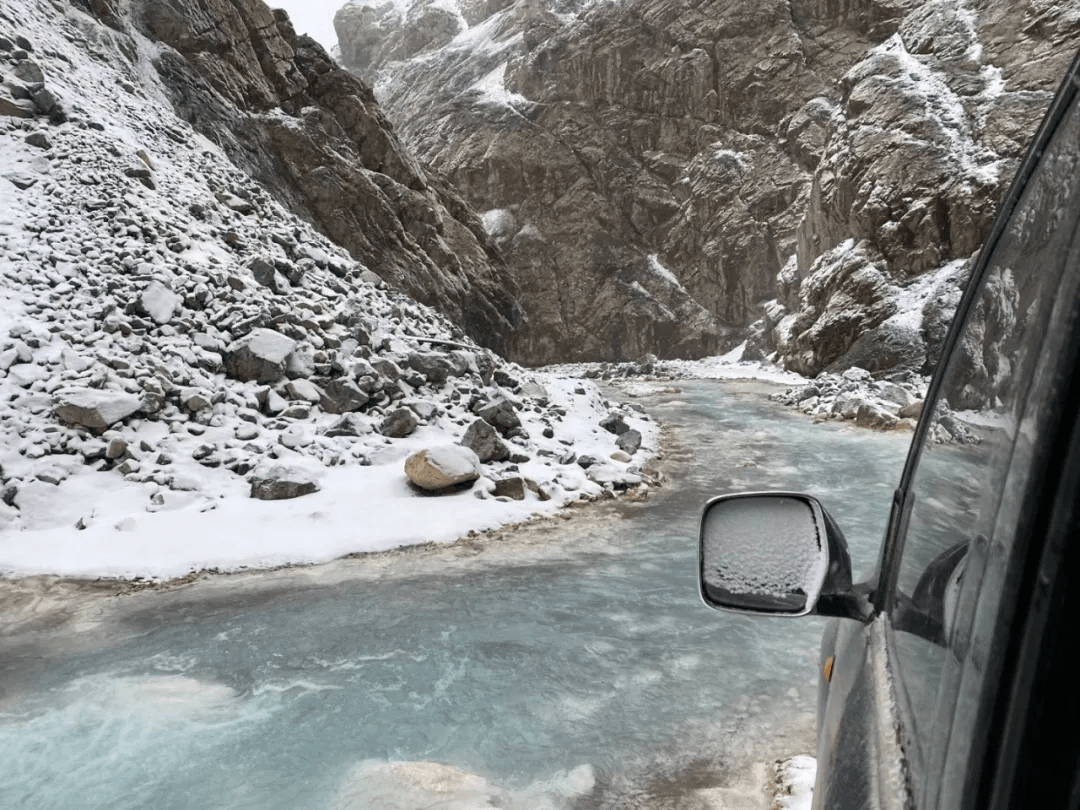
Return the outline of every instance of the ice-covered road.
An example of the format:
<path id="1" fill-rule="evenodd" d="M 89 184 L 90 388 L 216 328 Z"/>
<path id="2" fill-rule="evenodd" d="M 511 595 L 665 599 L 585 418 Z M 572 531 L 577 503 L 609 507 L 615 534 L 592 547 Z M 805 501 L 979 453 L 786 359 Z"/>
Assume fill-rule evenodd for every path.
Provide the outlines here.
<path id="1" fill-rule="evenodd" d="M 850 540 L 857 573 L 872 566 L 909 434 L 880 434 L 833 422 L 819 425 L 764 400 L 765 384 L 694 381 L 640 399 L 673 432 L 665 463 L 671 481 L 643 503 L 619 503 L 585 509 L 575 520 L 536 524 L 498 540 L 340 561 L 323 566 L 201 580 L 188 587 L 109 598 L 82 596 L 81 608 L 0 636 L 0 802 L 3 808 L 115 808 L 401 809 L 691 807 L 760 785 L 753 763 L 812 751 L 819 620 L 758 619 L 714 613 L 699 605 L 694 581 L 695 533 L 699 507 L 712 493 L 755 488 L 803 489 L 818 494 Z M 11 583 L 0 583 L 5 612 L 15 607 Z"/>

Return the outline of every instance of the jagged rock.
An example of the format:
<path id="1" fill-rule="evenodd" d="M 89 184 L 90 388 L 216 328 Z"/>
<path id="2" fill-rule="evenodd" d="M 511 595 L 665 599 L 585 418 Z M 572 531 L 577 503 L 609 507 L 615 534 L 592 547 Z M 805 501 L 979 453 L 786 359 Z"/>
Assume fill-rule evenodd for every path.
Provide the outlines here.
<path id="1" fill-rule="evenodd" d="M 356 383 L 347 379 L 339 378 L 325 381 L 321 387 L 323 395 L 320 401 L 320 407 L 328 413 L 337 414 L 342 414 L 357 410 L 367 404 L 370 399 L 369 395 Z"/>
<path id="2" fill-rule="evenodd" d="M 632 429 L 628 429 L 617 437 L 616 443 L 619 448 L 632 456 L 640 447 L 642 440 L 642 436 L 640 432 Z"/>
<path id="3" fill-rule="evenodd" d="M 512 403 L 504 397 L 500 396 L 495 398 L 485 405 L 474 410 L 478 416 L 505 436 L 513 430 L 521 426 L 520 419 Z"/>
<path id="4" fill-rule="evenodd" d="M 515 389 L 520 385 L 518 378 L 515 377 L 501 369 L 496 368 L 493 373 L 493 377 L 496 384 L 503 387 L 511 389 Z"/>
<path id="5" fill-rule="evenodd" d="M 452 363 L 440 354 L 424 352 L 409 353 L 408 362 L 410 368 L 424 375 L 428 381 L 436 385 L 443 385 L 454 372 L 454 367 Z"/>
<path id="6" fill-rule="evenodd" d="M 252 474 L 250 497 L 262 500 L 271 500 L 290 499 L 317 492 L 321 489 L 316 476 L 309 470 L 293 466 L 281 465 L 259 468 Z"/>
<path id="7" fill-rule="evenodd" d="M 475 453 L 469 449 L 456 445 L 442 445 L 417 451 L 410 455 L 405 462 L 405 471 L 412 483 L 426 490 L 438 490 L 477 480 L 481 473 L 480 463 Z"/>
<path id="8" fill-rule="evenodd" d="M 616 412 L 611 412 L 603 419 L 599 423 L 601 427 L 611 433 L 618 435 L 622 435 L 631 428 L 625 423 L 623 415 Z"/>
<path id="9" fill-rule="evenodd" d="M 43 149 L 47 150 L 51 148 L 51 142 L 45 132 L 37 131 L 26 136 L 24 140 L 27 144 Z"/>
<path id="10" fill-rule="evenodd" d="M 372 427 L 361 415 L 354 413 L 347 413 L 327 429 L 324 435 L 331 438 L 340 437 L 358 437 L 366 435 L 372 432 Z"/>
<path id="11" fill-rule="evenodd" d="M 380 425 L 380 433 L 390 438 L 402 438 L 413 433 L 419 423 L 412 410 L 404 406 L 393 410 L 385 417 Z"/>
<path id="12" fill-rule="evenodd" d="M 478 352 L 475 356 L 475 360 L 482 382 L 486 385 L 490 385 L 493 379 L 495 364 L 491 356 L 485 352 Z"/>
<path id="13" fill-rule="evenodd" d="M 275 266 L 261 257 L 256 257 L 248 265 L 257 283 L 269 289 L 276 294 L 283 294 L 289 290 L 290 286 L 287 280 L 280 274 Z"/>
<path id="14" fill-rule="evenodd" d="M 127 418 L 139 410 L 141 404 L 139 398 L 127 393 L 86 388 L 68 388 L 57 391 L 54 397 L 53 413 L 59 418 L 69 423 L 93 429 L 102 430 Z"/>
<path id="15" fill-rule="evenodd" d="M 254 330 L 246 336 L 236 341 L 227 348 L 224 355 L 226 370 L 229 376 L 242 381 L 275 382 L 281 378 L 285 371 L 285 362 L 296 346 L 295 341 L 273 330 L 260 328 Z"/>
<path id="16" fill-rule="evenodd" d="M 502 440 L 495 429 L 483 419 L 479 417 L 467 429 L 460 443 L 475 452 L 481 462 L 502 461 L 510 458 L 510 449 Z"/>
<path id="17" fill-rule="evenodd" d="M 394 361 L 387 358 L 379 358 L 373 360 L 371 364 L 376 371 L 382 376 L 395 383 L 402 378 L 402 370 Z"/>

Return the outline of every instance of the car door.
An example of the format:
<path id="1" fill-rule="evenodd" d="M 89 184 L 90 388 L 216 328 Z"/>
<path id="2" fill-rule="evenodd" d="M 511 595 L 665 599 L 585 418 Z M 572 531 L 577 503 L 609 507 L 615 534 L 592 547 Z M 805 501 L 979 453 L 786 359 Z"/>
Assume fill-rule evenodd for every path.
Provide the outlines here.
<path id="1" fill-rule="evenodd" d="M 1004 769 L 1014 767 L 1007 718 L 1016 714 L 1017 677 L 1025 662 L 1017 656 L 1031 618 L 1038 567 L 1048 541 L 1047 521 L 1056 504 L 1077 500 L 1076 493 L 1060 491 L 1074 424 L 1080 287 L 1080 110 L 1077 103 L 1078 61 L 1074 63 L 1004 204 L 993 234 L 980 258 L 945 347 L 896 497 L 872 598 L 873 618 L 865 623 L 843 622 L 834 629 L 832 672 L 822 719 L 815 807 L 911 806 L 924 809 L 990 806 Z"/>

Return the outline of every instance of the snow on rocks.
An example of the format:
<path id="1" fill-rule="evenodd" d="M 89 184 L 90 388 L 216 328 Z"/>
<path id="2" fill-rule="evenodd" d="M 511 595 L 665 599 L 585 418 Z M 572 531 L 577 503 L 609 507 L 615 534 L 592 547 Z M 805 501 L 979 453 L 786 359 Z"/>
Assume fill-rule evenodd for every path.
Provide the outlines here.
<path id="1" fill-rule="evenodd" d="M 97 390 L 89 388 L 67 388 L 56 392 L 55 399 L 54 414 L 60 419 L 71 424 L 92 429 L 104 429 L 127 418 L 139 410 L 141 403 L 140 399 L 133 395 L 118 391 Z"/>
<path id="2" fill-rule="evenodd" d="M 0 116 L 0 475 L 1 574 L 55 573 L 82 576 L 177 576 L 199 567 L 226 568 L 308 562 L 418 542 L 443 541 L 642 484 L 634 461 L 613 459 L 616 437 L 598 424 L 614 408 L 593 384 L 560 372 L 529 372 L 468 341 L 445 318 L 401 294 L 289 212 L 172 112 L 145 52 L 103 57 L 74 42 L 73 30 L 94 23 L 75 9 L 22 0 L 29 10 L 21 25 L 63 118 Z M 404 459 L 418 451 L 469 453 L 468 429 L 483 418 L 496 436 L 472 492 L 418 499 L 403 470 Z M 628 408 L 624 419 L 653 450 L 660 432 L 645 413 Z M 494 494 L 500 480 L 522 478 L 522 498 Z M 592 478 L 576 463 L 579 455 L 598 459 Z M 0 51 L 0 74 L 11 75 L 12 55 Z M 297 470 L 309 472 L 319 487 L 311 489 Z M 116 92 L 123 81 L 136 91 Z"/>
<path id="3" fill-rule="evenodd" d="M 251 497 L 261 500 L 279 500 L 295 498 L 317 492 L 320 488 L 315 474 L 311 471 L 300 467 L 281 465 L 275 465 L 258 469 L 251 475 Z"/>
<path id="4" fill-rule="evenodd" d="M 470 449 L 457 445 L 441 445 L 413 452 L 405 461 L 405 471 L 412 483 L 426 490 L 440 490 L 480 479 L 481 471 L 479 458 Z"/>

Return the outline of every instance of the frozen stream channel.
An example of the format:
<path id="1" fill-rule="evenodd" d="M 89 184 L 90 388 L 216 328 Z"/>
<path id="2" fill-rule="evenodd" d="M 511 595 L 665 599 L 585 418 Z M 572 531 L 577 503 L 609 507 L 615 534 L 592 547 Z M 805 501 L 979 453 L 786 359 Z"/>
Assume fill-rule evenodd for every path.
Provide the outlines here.
<path id="1" fill-rule="evenodd" d="M 910 434 L 879 434 L 836 423 L 819 424 L 765 401 L 765 384 L 694 381 L 638 400 L 673 430 L 664 466 L 671 480 L 644 503 L 609 504 L 483 542 L 342 561 L 318 567 L 200 580 L 186 587 L 116 596 L 79 588 L 63 607 L 11 625 L 18 586 L 0 582 L 7 632 L 0 636 L 0 807 L 34 810 L 308 809 L 690 808 L 752 782 L 753 764 L 812 750 L 820 620 L 757 619 L 711 612 L 699 603 L 694 580 L 696 522 L 702 504 L 712 493 L 755 488 L 803 489 L 819 495 L 848 535 L 857 573 L 872 566 Z"/>

